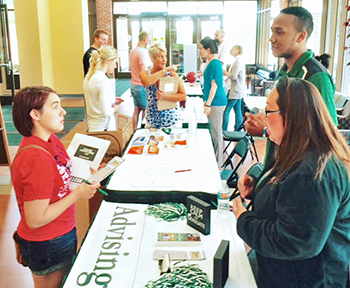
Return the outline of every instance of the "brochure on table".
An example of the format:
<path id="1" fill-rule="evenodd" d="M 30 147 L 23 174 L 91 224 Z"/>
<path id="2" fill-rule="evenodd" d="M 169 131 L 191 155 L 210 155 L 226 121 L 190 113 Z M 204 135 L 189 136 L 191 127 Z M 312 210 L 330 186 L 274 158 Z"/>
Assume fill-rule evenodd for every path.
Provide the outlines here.
<path id="1" fill-rule="evenodd" d="M 212 194 L 216 194 L 220 181 L 220 176 L 218 171 L 210 135 L 208 129 L 198 129 L 197 137 L 189 137 L 188 129 L 172 129 L 169 135 L 160 129 L 153 129 L 140 129 L 136 131 L 127 148 L 123 156 L 126 161 L 113 175 L 110 179 L 107 185 L 107 190 L 124 191 L 187 191 L 204 192 Z"/>
<path id="2" fill-rule="evenodd" d="M 160 272 L 157 260 L 153 260 L 155 250 L 166 250 L 194 252 L 199 251 L 205 251 L 205 256 L 203 260 L 186 261 L 185 263 L 197 264 L 208 276 L 209 281 L 213 282 L 213 258 L 222 240 L 230 240 L 229 277 L 225 287 L 233 287 L 256 288 L 256 286 L 242 240 L 236 233 L 236 219 L 232 212 L 226 220 L 218 217 L 216 209 L 211 211 L 213 233 L 207 236 L 201 235 L 201 244 L 193 246 L 170 246 L 161 247 L 155 245 L 155 232 L 182 233 L 196 233 L 197 231 L 186 225 L 185 219 L 172 222 L 158 221 L 152 216 L 145 216 L 144 212 L 148 205 L 143 204 L 125 204 L 102 201 L 100 208 L 79 252 L 63 286 L 67 288 L 79 286 L 90 287 L 126 287 L 135 288 L 144 287 L 149 280 L 153 280 L 159 277 Z"/>
<path id="3" fill-rule="evenodd" d="M 92 174 L 90 168 L 97 170 L 111 142 L 108 140 L 103 139 L 78 133 L 76 133 L 67 149 L 67 152 L 72 162 L 71 182 L 69 186 L 71 190 L 73 190 L 86 179 L 88 179 Z"/>

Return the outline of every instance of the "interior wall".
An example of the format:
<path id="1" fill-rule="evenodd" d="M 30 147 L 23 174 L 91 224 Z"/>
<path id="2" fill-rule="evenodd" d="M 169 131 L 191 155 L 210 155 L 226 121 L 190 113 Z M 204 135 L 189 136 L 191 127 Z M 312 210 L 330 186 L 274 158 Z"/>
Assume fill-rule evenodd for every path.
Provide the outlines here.
<path id="1" fill-rule="evenodd" d="M 18 0 L 14 0 L 15 9 L 16 27 L 17 36 L 21 78 L 21 83 L 22 87 L 30 85 L 43 85 L 42 56 L 41 58 L 40 36 L 39 31 L 38 0 L 28 0 L 24 1 Z"/>
<path id="2" fill-rule="evenodd" d="M 83 72 L 82 58 L 85 51 L 84 46 L 84 25 L 88 26 L 87 18 L 83 16 L 83 9 L 86 8 L 86 0 L 61 0 L 57 1 L 47 0 L 14 0 L 15 8 L 16 24 L 21 77 L 21 86 L 36 85 L 42 85 L 49 86 L 56 90 L 59 94 L 82 94 Z"/>

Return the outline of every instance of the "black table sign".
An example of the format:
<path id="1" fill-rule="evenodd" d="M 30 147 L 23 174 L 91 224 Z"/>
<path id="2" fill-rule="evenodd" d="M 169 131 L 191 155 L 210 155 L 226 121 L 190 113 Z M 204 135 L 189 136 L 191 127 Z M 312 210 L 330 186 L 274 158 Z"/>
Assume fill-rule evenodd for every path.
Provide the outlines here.
<path id="1" fill-rule="evenodd" d="M 187 202 L 186 200 L 187 208 L 187 224 L 200 232 L 205 235 L 209 235 L 210 233 L 210 207 L 211 205 L 196 197 L 192 195 L 187 197 Z"/>
<path id="2" fill-rule="evenodd" d="M 214 275 L 213 287 L 216 288 L 222 288 L 224 287 L 228 277 L 229 271 L 229 241 L 225 240 L 222 240 L 216 253 L 214 256 L 214 271 L 213 275 Z"/>

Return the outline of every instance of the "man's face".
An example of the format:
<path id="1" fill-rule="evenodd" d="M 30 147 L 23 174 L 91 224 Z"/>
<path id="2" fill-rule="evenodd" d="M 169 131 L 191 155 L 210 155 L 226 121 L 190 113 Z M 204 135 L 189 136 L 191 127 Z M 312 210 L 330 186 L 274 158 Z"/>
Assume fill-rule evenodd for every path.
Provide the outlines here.
<path id="1" fill-rule="evenodd" d="M 145 45 L 147 48 L 148 44 L 149 46 L 151 42 L 150 37 L 149 35 L 146 39 L 145 37 Z"/>
<path id="2" fill-rule="evenodd" d="M 286 14 L 281 13 L 275 18 L 271 27 L 272 35 L 270 39 L 272 52 L 275 57 L 282 57 L 287 59 L 291 57 L 295 51 L 297 44 L 297 40 L 301 32 L 297 31 L 295 26 L 296 20 L 296 16 L 292 15 Z"/>
<path id="3" fill-rule="evenodd" d="M 103 46 L 107 44 L 108 39 L 108 35 L 104 34 L 100 34 L 100 36 L 99 37 L 95 37 L 95 42 L 97 47 L 98 45 L 98 49 L 99 49 Z"/>
<path id="4" fill-rule="evenodd" d="M 215 35 L 214 39 L 219 41 L 220 44 L 223 39 L 223 36 L 221 32 L 220 31 L 216 31 L 215 34 Z"/>

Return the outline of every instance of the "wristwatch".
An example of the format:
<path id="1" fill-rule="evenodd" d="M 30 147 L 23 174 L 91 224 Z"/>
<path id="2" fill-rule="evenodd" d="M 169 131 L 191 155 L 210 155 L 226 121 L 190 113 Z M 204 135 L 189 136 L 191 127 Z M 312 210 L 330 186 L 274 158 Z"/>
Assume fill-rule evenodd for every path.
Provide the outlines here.
<path id="1" fill-rule="evenodd" d="M 264 128 L 263 133 L 263 137 L 266 139 L 268 139 L 267 133 L 267 129 L 269 128 L 265 127 Z"/>

